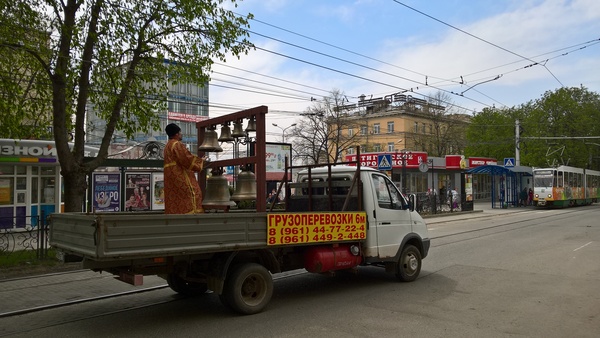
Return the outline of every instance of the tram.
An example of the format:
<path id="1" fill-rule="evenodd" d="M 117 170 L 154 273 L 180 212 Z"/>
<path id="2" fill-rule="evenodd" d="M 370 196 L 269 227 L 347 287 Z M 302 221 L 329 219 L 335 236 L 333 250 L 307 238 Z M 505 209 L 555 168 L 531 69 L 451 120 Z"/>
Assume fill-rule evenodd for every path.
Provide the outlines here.
<path id="1" fill-rule="evenodd" d="M 534 188 L 533 205 L 540 207 L 566 207 L 578 205 L 587 205 L 597 202 L 600 197 L 600 171 L 591 170 L 567 166 L 560 166 L 556 168 L 538 168 L 533 170 L 533 180 Z"/>

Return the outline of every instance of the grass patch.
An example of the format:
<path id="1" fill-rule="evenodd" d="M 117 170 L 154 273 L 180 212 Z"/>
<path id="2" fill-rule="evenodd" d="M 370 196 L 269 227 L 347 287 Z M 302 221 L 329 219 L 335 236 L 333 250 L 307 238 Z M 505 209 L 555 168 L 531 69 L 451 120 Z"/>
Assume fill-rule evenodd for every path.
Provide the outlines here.
<path id="1" fill-rule="evenodd" d="M 4 252 L 0 252 L 0 268 L 11 268 L 18 267 L 37 266 L 41 266 L 52 267 L 63 263 L 56 258 L 56 249 L 48 249 L 46 256 L 46 258 L 37 258 L 38 252 L 35 250 L 22 250 L 16 251 L 9 253 Z"/>

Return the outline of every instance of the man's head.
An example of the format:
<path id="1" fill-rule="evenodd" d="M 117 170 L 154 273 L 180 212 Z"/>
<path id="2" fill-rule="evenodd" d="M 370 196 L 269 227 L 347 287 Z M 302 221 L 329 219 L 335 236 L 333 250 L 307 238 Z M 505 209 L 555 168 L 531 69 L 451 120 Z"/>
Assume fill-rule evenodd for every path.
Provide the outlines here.
<path id="1" fill-rule="evenodd" d="M 171 139 L 175 137 L 180 133 L 181 129 L 177 124 L 173 123 L 171 123 L 166 126 L 165 130 L 170 140 Z"/>

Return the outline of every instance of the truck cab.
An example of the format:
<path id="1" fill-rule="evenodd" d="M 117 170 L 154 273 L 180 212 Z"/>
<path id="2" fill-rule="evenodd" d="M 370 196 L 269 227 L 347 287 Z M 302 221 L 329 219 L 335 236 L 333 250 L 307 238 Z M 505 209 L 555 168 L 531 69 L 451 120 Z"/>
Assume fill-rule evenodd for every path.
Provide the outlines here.
<path id="1" fill-rule="evenodd" d="M 363 167 L 357 170 L 356 166 L 338 165 L 300 171 L 296 184 L 292 184 L 296 189 L 292 192 L 288 201 L 288 210 L 293 212 L 308 211 L 365 211 L 367 218 L 367 235 L 361 247 L 364 263 L 374 265 L 385 265 L 387 270 L 393 271 L 401 281 L 412 281 L 418 277 L 421 267 L 421 260 L 427 256 L 430 245 L 430 241 L 425 221 L 414 209 L 415 196 L 404 196 L 386 174 L 371 168 Z M 309 206 L 306 199 L 310 201 Z"/>

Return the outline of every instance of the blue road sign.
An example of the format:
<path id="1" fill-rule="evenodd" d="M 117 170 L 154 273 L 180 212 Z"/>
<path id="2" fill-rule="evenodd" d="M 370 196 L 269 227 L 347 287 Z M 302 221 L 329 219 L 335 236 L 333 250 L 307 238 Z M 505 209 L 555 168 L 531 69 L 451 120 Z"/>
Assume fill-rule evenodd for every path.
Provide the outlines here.
<path id="1" fill-rule="evenodd" d="M 515 158 L 504 158 L 504 167 L 514 167 L 515 165 Z"/>
<path id="2" fill-rule="evenodd" d="M 378 170 L 392 170 L 392 159 L 391 154 L 382 154 L 378 155 Z"/>

